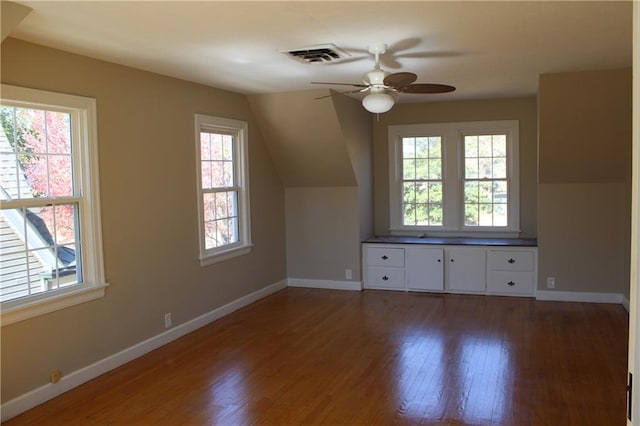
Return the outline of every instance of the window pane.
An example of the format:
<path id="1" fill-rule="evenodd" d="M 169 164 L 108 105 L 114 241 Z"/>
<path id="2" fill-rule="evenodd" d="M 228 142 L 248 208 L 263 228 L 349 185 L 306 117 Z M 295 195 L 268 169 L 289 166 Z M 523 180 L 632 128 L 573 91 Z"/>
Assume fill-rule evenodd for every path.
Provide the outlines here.
<path id="1" fill-rule="evenodd" d="M 429 140 L 429 158 L 442 158 L 441 151 L 441 138 L 439 137 L 430 137 Z"/>
<path id="2" fill-rule="evenodd" d="M 206 222 L 212 221 L 216 218 L 215 197 L 216 193 L 204 193 L 203 196 L 204 220 Z"/>
<path id="3" fill-rule="evenodd" d="M 416 189 L 415 191 L 416 184 L 414 183 L 404 183 L 403 186 L 403 202 L 406 203 L 414 203 L 416 198 Z"/>
<path id="4" fill-rule="evenodd" d="M 468 158 L 466 159 L 465 160 L 465 177 L 469 179 L 477 179 L 479 176 L 479 172 L 478 159 L 476 158 Z"/>
<path id="5" fill-rule="evenodd" d="M 416 167 L 416 179 L 427 179 L 428 175 L 428 164 L 429 164 L 428 160 L 424 159 L 418 159 L 415 161 Z"/>
<path id="6" fill-rule="evenodd" d="M 0 143 L 2 147 L 0 150 L 0 187 L 8 200 L 21 198 L 21 192 L 31 194 L 31 190 L 27 184 L 26 179 L 22 171 L 19 167 L 18 157 L 13 151 L 7 151 L 9 148 L 3 133 L 0 133 Z"/>
<path id="7" fill-rule="evenodd" d="M 479 204 L 479 226 L 493 226 L 493 204 Z"/>
<path id="8" fill-rule="evenodd" d="M 234 159 L 233 146 L 233 136 L 229 135 L 224 135 L 223 138 L 223 144 L 222 159 L 226 161 L 233 161 Z"/>
<path id="9" fill-rule="evenodd" d="M 54 241 L 59 245 L 74 244 L 78 239 L 76 229 L 76 224 L 80 220 L 77 216 L 77 205 L 66 204 L 64 205 L 56 205 L 54 209 L 55 227 L 53 227 L 54 233 Z"/>
<path id="10" fill-rule="evenodd" d="M 203 161 L 207 161 L 212 159 L 211 137 L 210 133 L 204 132 L 200 132 L 200 159 Z"/>
<path id="11" fill-rule="evenodd" d="M 469 203 L 465 205 L 465 218 L 464 222 L 465 226 L 478 226 L 478 203 Z"/>
<path id="12" fill-rule="evenodd" d="M 478 163 L 479 171 L 478 169 L 479 177 L 482 179 L 487 178 L 489 179 L 493 177 L 492 162 L 491 158 L 479 158 Z"/>
<path id="13" fill-rule="evenodd" d="M 479 191 L 478 194 L 478 202 L 481 203 L 491 203 L 492 201 L 492 182 L 478 182 Z"/>
<path id="14" fill-rule="evenodd" d="M 477 203 L 479 199 L 479 187 L 477 181 L 471 181 L 469 182 L 465 182 L 464 187 L 464 199 L 466 204 L 473 203 Z"/>
<path id="15" fill-rule="evenodd" d="M 66 113 L 47 111 L 46 114 L 46 124 L 47 152 L 51 154 L 71 154 L 71 124 L 70 115 Z"/>
<path id="16" fill-rule="evenodd" d="M 442 203 L 443 198 L 442 187 L 442 182 L 428 182 L 428 189 L 429 193 L 428 202 L 431 203 Z"/>
<path id="17" fill-rule="evenodd" d="M 465 136 L 464 140 L 465 142 L 465 150 L 464 154 L 466 158 L 474 157 L 478 157 L 478 137 L 476 136 Z"/>
<path id="18" fill-rule="evenodd" d="M 415 138 L 403 138 L 402 141 L 403 158 L 415 158 Z"/>
<path id="19" fill-rule="evenodd" d="M 428 158 L 429 154 L 428 147 L 429 147 L 428 142 L 428 138 L 421 137 L 415 139 L 416 143 L 415 144 L 415 157 L 418 158 Z"/>
<path id="20" fill-rule="evenodd" d="M 402 207 L 403 209 L 403 225 L 407 225 L 412 226 L 416 225 L 416 219 L 415 204 L 403 203 Z"/>
<path id="21" fill-rule="evenodd" d="M 443 211 L 441 203 L 435 203 L 433 204 L 429 204 L 429 209 L 428 213 L 429 217 L 429 225 L 434 226 L 443 226 Z"/>
<path id="22" fill-rule="evenodd" d="M 429 187 L 428 183 L 424 182 L 418 182 L 415 186 L 415 202 L 418 203 L 427 203 L 429 200 Z"/>
<path id="23" fill-rule="evenodd" d="M 202 180 L 201 184 L 203 189 L 209 189 L 213 188 L 213 174 L 212 163 L 209 161 L 201 161 L 201 170 Z"/>
<path id="24" fill-rule="evenodd" d="M 503 135 L 493 135 L 493 156 L 496 157 L 506 157 L 506 135 L 502 134 Z"/>
<path id="25" fill-rule="evenodd" d="M 503 179 L 507 177 L 506 174 L 506 158 L 494 158 L 493 161 L 493 172 L 492 177 L 495 179 Z"/>
<path id="26" fill-rule="evenodd" d="M 508 200 L 508 196 L 507 183 L 506 181 L 494 181 L 492 185 L 493 186 L 492 190 L 493 194 L 493 203 L 502 203 L 506 204 Z"/>
<path id="27" fill-rule="evenodd" d="M 49 185 L 49 192 L 47 196 L 54 197 L 74 196 L 74 191 L 72 177 L 72 157 L 69 155 L 48 155 Z"/>
<path id="28" fill-rule="evenodd" d="M 403 179 L 408 180 L 415 180 L 416 178 L 415 167 L 415 159 L 404 159 L 403 162 Z"/>
<path id="29" fill-rule="evenodd" d="M 478 137 L 478 157 L 492 157 L 492 135 L 482 135 Z"/>
<path id="30" fill-rule="evenodd" d="M 429 161 L 427 178 L 430 179 L 440 180 L 442 177 L 442 163 L 441 159 L 430 159 Z"/>
<path id="31" fill-rule="evenodd" d="M 426 204 L 417 204 L 416 207 L 416 225 L 421 226 L 426 226 L 429 224 L 428 219 L 428 205 Z"/>
<path id="32" fill-rule="evenodd" d="M 505 203 L 493 204 L 493 226 L 508 226 L 507 213 L 507 204 Z"/>
<path id="33" fill-rule="evenodd" d="M 223 163 L 224 171 L 224 179 L 223 186 L 228 187 L 234 186 L 235 184 L 235 180 L 233 163 L 230 161 L 226 161 Z"/>
<path id="34" fill-rule="evenodd" d="M 205 222 L 204 226 L 205 240 L 205 249 L 209 249 L 213 248 L 218 247 L 216 238 L 217 230 L 217 224 L 215 220 L 210 222 Z"/>

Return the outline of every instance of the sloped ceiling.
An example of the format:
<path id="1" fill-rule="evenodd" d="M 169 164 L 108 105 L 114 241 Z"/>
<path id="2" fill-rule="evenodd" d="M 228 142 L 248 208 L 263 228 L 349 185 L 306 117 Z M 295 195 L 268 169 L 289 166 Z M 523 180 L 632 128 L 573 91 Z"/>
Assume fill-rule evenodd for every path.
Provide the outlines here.
<path id="1" fill-rule="evenodd" d="M 248 99 L 268 148 L 285 187 L 324 187 L 357 186 L 357 180 L 351 163 L 346 140 L 329 90 L 306 91 L 253 95 L 249 95 Z M 322 96 L 329 96 L 325 99 L 313 100 Z"/>

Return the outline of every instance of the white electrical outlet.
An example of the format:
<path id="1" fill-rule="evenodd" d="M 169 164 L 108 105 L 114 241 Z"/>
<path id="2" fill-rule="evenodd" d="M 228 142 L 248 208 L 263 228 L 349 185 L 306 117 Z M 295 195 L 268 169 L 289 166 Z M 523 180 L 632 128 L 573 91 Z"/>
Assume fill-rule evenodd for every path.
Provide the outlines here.
<path id="1" fill-rule="evenodd" d="M 350 280 L 352 279 L 352 270 L 350 269 L 345 269 L 345 279 Z"/>
<path id="2" fill-rule="evenodd" d="M 547 288 L 553 289 L 554 287 L 555 289 L 555 277 L 547 277 Z"/>
<path id="3" fill-rule="evenodd" d="M 165 328 L 167 329 L 172 327 L 172 320 L 171 313 L 166 313 L 164 318 L 165 322 Z"/>

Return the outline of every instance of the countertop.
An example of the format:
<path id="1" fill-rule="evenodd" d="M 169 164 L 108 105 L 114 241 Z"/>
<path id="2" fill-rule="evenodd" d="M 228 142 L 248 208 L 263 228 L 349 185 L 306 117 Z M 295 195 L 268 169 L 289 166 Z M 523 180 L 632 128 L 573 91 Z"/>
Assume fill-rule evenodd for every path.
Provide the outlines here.
<path id="1" fill-rule="evenodd" d="M 537 247 L 537 239 L 533 238 L 481 238 L 459 237 L 416 237 L 394 236 L 376 236 L 364 241 L 364 243 L 406 244 L 444 245 L 462 245 L 481 246 L 530 247 Z"/>

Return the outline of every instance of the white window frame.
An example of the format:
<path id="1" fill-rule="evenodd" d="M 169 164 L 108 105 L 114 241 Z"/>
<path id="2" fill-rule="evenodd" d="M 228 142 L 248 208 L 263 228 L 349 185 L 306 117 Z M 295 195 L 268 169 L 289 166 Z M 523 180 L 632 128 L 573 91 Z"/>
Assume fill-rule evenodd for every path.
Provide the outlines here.
<path id="1" fill-rule="evenodd" d="M 397 125 L 389 126 L 388 132 L 390 233 L 394 235 L 417 236 L 429 235 L 440 236 L 502 237 L 509 238 L 520 236 L 519 223 L 520 214 L 519 209 L 519 122 L 515 120 L 490 121 Z M 508 212 L 508 225 L 492 227 L 488 226 L 464 226 L 464 135 L 506 134 L 507 150 Z M 402 224 L 402 137 L 437 136 L 442 137 L 443 175 L 443 226 L 407 226 Z"/>
<path id="2" fill-rule="evenodd" d="M 3 105 L 27 108 L 57 110 L 69 113 L 72 118 L 72 133 L 74 174 L 80 197 L 78 201 L 80 214 L 79 229 L 83 244 L 82 255 L 82 280 L 79 284 L 2 302 L 1 306 L 0 319 L 3 326 L 99 298 L 104 297 L 107 285 L 104 272 L 100 208 L 98 160 L 97 115 L 96 100 L 91 98 L 1 84 L 1 99 Z M 12 203 L 8 201 L 4 207 L 10 208 Z"/>
<path id="3" fill-rule="evenodd" d="M 249 183 L 248 132 L 248 122 L 199 114 L 195 114 L 196 161 L 198 206 L 199 256 L 201 267 L 250 253 L 252 245 L 251 236 Z M 238 242 L 215 248 L 206 249 L 205 242 L 205 228 L 202 177 L 200 131 L 216 133 L 232 134 L 234 146 L 234 175 L 235 187 L 238 193 Z"/>

